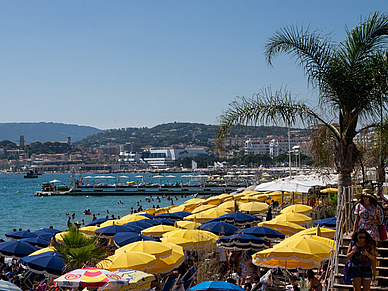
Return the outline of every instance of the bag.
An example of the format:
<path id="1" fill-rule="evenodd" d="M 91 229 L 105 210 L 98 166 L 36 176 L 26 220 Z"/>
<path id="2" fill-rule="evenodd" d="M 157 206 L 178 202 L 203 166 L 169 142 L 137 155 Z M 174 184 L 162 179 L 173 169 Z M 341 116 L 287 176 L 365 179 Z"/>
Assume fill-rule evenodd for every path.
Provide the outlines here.
<path id="1" fill-rule="evenodd" d="M 345 284 L 350 285 L 352 284 L 350 277 L 350 269 L 351 263 L 349 259 L 349 262 L 345 264 L 344 269 L 344 273 L 343 280 Z"/>
<path id="2" fill-rule="evenodd" d="M 387 240 L 387 232 L 384 224 L 381 224 L 378 226 L 380 238 L 380 241 L 384 241 Z"/>

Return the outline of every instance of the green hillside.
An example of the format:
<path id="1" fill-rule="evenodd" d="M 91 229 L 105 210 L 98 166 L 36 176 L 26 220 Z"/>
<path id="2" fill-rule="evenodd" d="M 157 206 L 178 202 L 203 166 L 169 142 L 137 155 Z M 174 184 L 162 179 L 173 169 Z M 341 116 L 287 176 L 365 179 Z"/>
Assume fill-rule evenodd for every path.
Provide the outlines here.
<path id="1" fill-rule="evenodd" d="M 218 127 L 215 125 L 209 125 L 197 123 L 176 123 L 161 124 L 151 128 L 126 128 L 109 130 L 86 137 L 76 144 L 77 146 L 93 147 L 97 147 L 101 145 L 114 144 L 124 144 L 129 142 L 133 142 L 140 147 L 148 146 L 157 147 L 162 147 L 181 144 L 214 147 L 213 143 Z M 249 137 L 253 138 L 266 137 L 270 135 L 286 137 L 288 132 L 287 128 L 281 127 L 267 127 L 263 126 L 257 127 L 248 126 L 232 131 L 231 137 Z M 300 130 L 305 133 L 307 130 Z"/>

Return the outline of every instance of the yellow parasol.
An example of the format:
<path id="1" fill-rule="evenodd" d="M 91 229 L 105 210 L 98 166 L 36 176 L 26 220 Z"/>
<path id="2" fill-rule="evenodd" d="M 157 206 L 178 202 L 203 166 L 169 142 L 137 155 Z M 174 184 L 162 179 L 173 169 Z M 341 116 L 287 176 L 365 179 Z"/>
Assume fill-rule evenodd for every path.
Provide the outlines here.
<path id="1" fill-rule="evenodd" d="M 210 232 L 201 230 L 182 230 L 184 229 L 180 230 L 173 231 L 163 234 L 163 238 L 175 237 L 182 238 L 186 239 L 192 242 L 193 245 L 189 248 L 188 249 L 194 250 L 196 249 L 208 247 L 216 245 L 216 241 L 220 238 L 218 236 Z"/>
<path id="2" fill-rule="evenodd" d="M 120 269 L 130 269 L 143 271 L 153 267 L 156 262 L 156 257 L 152 255 L 143 252 L 127 251 L 122 251 L 106 258 L 98 263 L 96 267 L 112 271 L 116 271 Z"/>
<path id="3" fill-rule="evenodd" d="M 218 205 L 210 205 L 206 204 L 208 205 L 203 205 L 195 208 L 192 212 L 194 214 L 202 212 L 208 210 L 212 208 L 214 208 Z"/>
<path id="4" fill-rule="evenodd" d="M 118 254 L 125 251 L 128 252 L 141 252 L 149 254 L 154 256 L 157 258 L 163 258 L 168 256 L 171 254 L 172 248 L 168 245 L 160 242 L 152 241 L 136 241 L 138 242 L 131 243 L 122 247 L 118 248 L 115 252 L 115 254 Z"/>
<path id="5" fill-rule="evenodd" d="M 222 209 L 214 208 L 205 211 L 187 216 L 183 219 L 188 220 L 204 222 L 212 219 L 217 218 L 222 215 L 233 212 L 233 210 L 229 209 Z"/>
<path id="6" fill-rule="evenodd" d="M 286 207 L 280 211 L 281 214 L 288 213 L 299 213 L 303 214 L 305 213 L 309 213 L 312 211 L 312 207 L 306 205 L 300 204 L 293 204 L 295 205 L 291 205 L 287 207 Z"/>
<path id="7" fill-rule="evenodd" d="M 319 193 L 338 193 L 338 189 L 336 188 L 327 188 L 319 191 L 321 192 Z"/>
<path id="8" fill-rule="evenodd" d="M 177 230 L 178 228 L 168 225 L 157 225 L 145 229 L 141 231 L 141 234 L 146 235 L 157 238 L 161 237 L 162 235 L 163 234 L 170 231 Z"/>
<path id="9" fill-rule="evenodd" d="M 190 199 L 186 201 L 185 200 L 185 204 L 197 204 L 205 201 L 205 199 L 199 198 L 193 198 L 191 199 Z"/>
<path id="10" fill-rule="evenodd" d="M 303 224 L 309 222 L 313 221 L 312 220 L 311 218 L 303 214 L 292 212 L 294 213 L 287 213 L 281 214 L 275 217 L 273 220 L 277 221 L 281 221 L 290 222 L 298 224 Z"/>
<path id="11" fill-rule="evenodd" d="M 316 227 L 308 228 L 308 229 L 301 231 L 294 235 L 315 235 L 331 239 L 334 239 L 335 231 L 335 230 L 327 228 L 322 228 L 318 226 Z"/>
<path id="12" fill-rule="evenodd" d="M 170 245 L 172 249 L 172 250 L 171 254 L 167 257 L 163 259 L 158 259 L 154 267 L 148 270 L 147 271 L 153 274 L 163 274 L 171 272 L 174 269 L 180 266 L 183 262 L 185 255 L 182 247 L 171 243 L 165 243 L 166 245 Z"/>
<path id="13" fill-rule="evenodd" d="M 270 268 L 274 268 L 278 267 L 285 268 L 295 268 L 308 269 L 320 266 L 320 257 L 309 252 L 304 250 L 288 247 L 282 246 L 284 247 L 276 247 L 264 250 L 254 254 L 252 257 L 252 261 L 254 265 Z"/>
<path id="14" fill-rule="evenodd" d="M 37 255 L 43 253 L 51 251 L 56 251 L 54 247 L 53 246 L 49 246 L 44 248 L 43 248 L 36 251 L 30 254 L 29 256 Z"/>
<path id="15" fill-rule="evenodd" d="M 217 207 L 219 209 L 229 209 L 234 210 L 235 206 L 236 208 L 238 204 L 239 203 L 234 200 L 230 200 L 226 202 L 224 202 Z"/>
<path id="16" fill-rule="evenodd" d="M 97 226 L 87 226 L 79 228 L 79 231 L 86 234 L 93 235 L 95 234 L 95 230 L 99 229 L 99 227 Z"/>
<path id="17" fill-rule="evenodd" d="M 193 230 L 198 228 L 201 224 L 201 223 L 189 221 L 184 221 L 185 220 L 181 221 L 176 221 L 174 225 L 175 227 L 183 229 L 189 229 Z"/>
<path id="18" fill-rule="evenodd" d="M 131 270 L 122 270 L 124 271 L 120 271 L 114 272 L 118 275 L 123 279 L 127 280 L 129 284 L 128 286 L 125 285 L 120 287 L 119 291 L 132 290 L 140 290 L 149 289 L 152 281 L 155 280 L 155 276 L 141 271 Z M 109 286 L 108 289 L 102 289 L 105 290 L 109 290 Z"/>
<path id="19" fill-rule="evenodd" d="M 257 202 L 250 202 L 248 203 L 243 203 L 239 205 L 239 211 L 248 213 L 252 214 L 256 214 L 261 213 L 268 211 L 269 207 L 269 205 L 265 203 Z"/>
<path id="20" fill-rule="evenodd" d="M 125 223 L 126 222 L 121 222 L 120 220 L 116 219 L 114 220 L 108 220 L 102 223 L 99 228 L 102 228 L 107 226 L 116 225 L 121 225 Z"/>
<path id="21" fill-rule="evenodd" d="M 258 222 L 258 226 L 264 226 L 275 229 L 276 230 L 286 235 L 292 235 L 300 231 L 305 230 L 305 228 L 297 224 L 289 222 L 280 221 L 270 220 L 271 221 L 267 221 L 259 223 Z"/>
<path id="22" fill-rule="evenodd" d="M 67 234 L 68 232 L 69 231 L 64 231 L 66 232 L 63 232 L 55 234 L 55 240 L 60 243 L 64 242 L 63 241 L 63 236 Z M 81 234 L 86 238 L 90 238 L 90 236 L 88 236 L 88 235 L 84 233 L 79 233 Z"/>
<path id="23" fill-rule="evenodd" d="M 163 243 L 172 243 L 182 247 L 185 249 L 189 249 L 195 245 L 191 240 L 185 238 L 177 237 L 167 237 L 163 238 L 162 236 L 161 241 Z"/>
<path id="24" fill-rule="evenodd" d="M 329 245 L 319 241 L 315 239 L 310 238 L 310 236 L 292 236 L 290 237 L 285 239 L 274 247 L 274 248 L 283 247 L 285 246 L 306 251 L 314 254 L 320 257 L 322 261 L 323 260 L 326 259 L 331 256 L 330 255 L 331 248 Z"/>
<path id="25" fill-rule="evenodd" d="M 204 204 L 209 205 L 213 205 L 217 206 L 222 203 L 222 198 L 221 198 L 218 196 L 214 196 L 209 198 L 204 201 Z"/>
<path id="26" fill-rule="evenodd" d="M 148 219 L 147 217 L 140 215 L 132 214 L 128 214 L 130 215 L 127 215 L 123 217 L 119 220 L 119 224 L 123 224 L 131 222 L 138 221 L 146 219 Z"/>
<path id="27" fill-rule="evenodd" d="M 239 202 L 243 203 L 252 202 L 258 202 L 261 200 L 253 196 L 244 196 L 240 198 L 239 201 Z"/>

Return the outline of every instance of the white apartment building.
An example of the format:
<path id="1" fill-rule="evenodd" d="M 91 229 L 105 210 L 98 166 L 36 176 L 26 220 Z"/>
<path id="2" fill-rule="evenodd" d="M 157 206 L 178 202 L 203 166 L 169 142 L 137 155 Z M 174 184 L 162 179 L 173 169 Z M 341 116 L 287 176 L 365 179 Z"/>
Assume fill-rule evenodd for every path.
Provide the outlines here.
<path id="1" fill-rule="evenodd" d="M 135 162 L 146 163 L 152 166 L 157 167 L 161 167 L 173 165 L 177 160 L 182 159 L 188 157 L 193 158 L 198 155 L 199 156 L 207 156 L 206 147 L 187 147 L 185 148 L 160 148 L 150 149 L 142 153 L 136 153 L 120 152 L 121 157 L 118 161 L 131 162 Z"/>
<path id="2" fill-rule="evenodd" d="M 299 146 L 303 144 L 303 153 L 308 153 L 311 142 L 309 138 L 305 137 L 306 138 L 294 138 L 290 139 L 290 144 L 288 138 L 281 138 L 271 139 L 267 138 L 261 139 L 250 139 L 245 142 L 245 154 L 268 154 L 272 157 L 275 157 L 283 153 L 287 153 L 289 150 L 289 146 L 291 149 L 295 146 Z"/>

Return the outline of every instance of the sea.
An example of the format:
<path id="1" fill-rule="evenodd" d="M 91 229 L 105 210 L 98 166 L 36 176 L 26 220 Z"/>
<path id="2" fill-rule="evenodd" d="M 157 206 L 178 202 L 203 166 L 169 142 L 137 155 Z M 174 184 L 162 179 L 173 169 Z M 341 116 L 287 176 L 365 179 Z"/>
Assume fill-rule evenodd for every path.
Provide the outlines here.
<path id="1" fill-rule="evenodd" d="M 38 178 L 26 178 L 21 174 L 0 174 L 0 238 L 7 240 L 4 234 L 10 232 L 14 229 L 30 230 L 32 232 L 42 228 L 52 226 L 56 229 L 65 230 L 68 216 L 74 213 L 75 217 L 72 222 L 84 220 L 85 224 L 89 223 L 92 219 L 92 215 L 84 215 L 85 210 L 90 209 L 92 214 L 96 214 L 97 218 L 109 216 L 122 217 L 130 213 L 131 206 L 137 210 L 137 201 L 145 209 L 158 205 L 162 207 L 168 206 L 172 203 L 165 197 L 161 197 L 161 202 L 154 201 L 146 202 L 145 197 L 156 198 L 156 196 L 139 195 L 109 196 L 48 196 L 42 197 L 38 196 L 34 196 L 34 192 L 41 190 L 42 183 L 49 182 L 55 179 L 62 182 L 55 185 L 65 184 L 69 186 L 72 181 L 72 174 L 47 174 L 39 175 Z M 144 178 L 145 182 L 161 183 L 192 182 L 192 177 L 186 177 L 189 175 L 179 173 L 159 175 L 149 173 L 141 174 Z M 129 177 L 121 180 L 123 182 L 140 182 L 144 179 L 140 178 L 138 173 L 119 174 Z M 176 194 L 177 200 L 174 199 L 174 204 L 181 204 L 194 197 L 188 195 L 185 199 Z M 93 174 L 83 174 L 83 177 L 88 176 L 98 176 Z M 109 183 L 109 178 L 104 181 Z M 90 178 L 88 182 L 94 182 Z M 121 200 L 122 204 L 117 203 Z M 117 177 L 118 173 L 113 175 Z"/>

